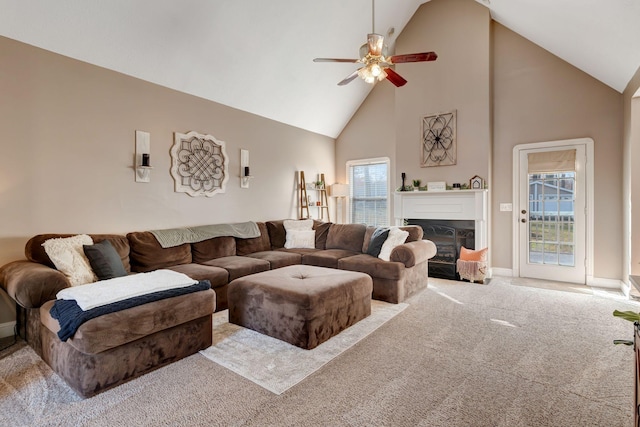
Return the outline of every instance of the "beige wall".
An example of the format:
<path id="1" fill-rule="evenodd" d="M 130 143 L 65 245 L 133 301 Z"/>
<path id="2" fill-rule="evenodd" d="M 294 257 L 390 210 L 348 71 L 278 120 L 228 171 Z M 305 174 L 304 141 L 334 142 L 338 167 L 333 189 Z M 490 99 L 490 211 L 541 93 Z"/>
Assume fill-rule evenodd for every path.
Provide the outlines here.
<path id="1" fill-rule="evenodd" d="M 390 176 L 394 175 L 395 153 L 395 94 L 394 87 L 386 82 L 382 82 L 374 87 L 348 125 L 336 140 L 336 182 L 347 183 L 346 161 L 368 158 L 381 158 L 386 157 L 390 159 Z M 343 211 L 343 219 L 348 223 L 348 202 L 346 202 Z M 368 84 L 358 79 L 350 84 Z"/>
<path id="2" fill-rule="evenodd" d="M 624 240 L 623 275 L 624 281 L 628 279 L 628 274 L 640 275 L 640 209 L 633 209 L 634 206 L 640 206 L 640 169 L 636 166 L 640 159 L 640 97 L 633 97 L 640 87 L 640 70 L 639 68 L 624 91 L 624 179 L 624 194 L 623 201 L 624 211 L 623 230 Z"/>
<path id="3" fill-rule="evenodd" d="M 490 17 L 488 9 L 471 0 L 432 0 L 419 8 L 398 38 L 396 46 L 396 53 L 435 51 L 439 56 L 435 62 L 411 64 L 399 64 L 395 69 L 409 81 L 405 86 L 396 90 L 396 188 L 400 186 L 400 172 L 406 172 L 408 180 L 419 179 L 424 183 L 431 181 L 445 181 L 450 185 L 455 182 L 468 183 L 471 177 L 478 175 L 488 180 L 491 124 L 490 119 Z M 422 120 L 425 116 L 457 109 L 457 165 L 424 168 L 420 168 Z"/>
<path id="4" fill-rule="evenodd" d="M 430 181 L 467 182 L 475 174 L 489 180 L 490 121 L 489 76 L 490 18 L 487 9 L 470 0 L 433 0 L 421 6 L 397 39 L 395 52 L 399 54 L 429 51 L 434 51 L 439 55 L 435 62 L 396 65 L 396 71 L 409 81 L 399 89 L 386 80 L 377 84 L 361 107 L 337 139 L 336 148 L 336 169 L 338 176 L 343 172 L 347 160 L 386 156 L 391 159 L 391 189 L 401 187 L 401 172 L 407 173 L 407 185 L 414 179 L 421 179 L 423 183 Z M 453 166 L 420 168 L 422 116 L 448 111 L 457 110 L 457 133 L 458 139 L 457 164 Z M 366 84 L 358 81 L 351 84 Z"/>
<path id="5" fill-rule="evenodd" d="M 622 152 L 623 106 L 622 95 L 499 24 L 492 22 L 485 8 L 470 0 L 433 0 L 421 6 L 398 39 L 396 53 L 435 50 L 439 56 L 436 62 L 425 64 L 400 64 L 397 69 L 409 82 L 404 88 L 394 89 L 396 131 L 393 139 L 396 147 L 394 185 L 398 187 L 401 172 L 406 172 L 409 179 L 444 180 L 448 182 L 464 182 L 476 174 L 488 179 L 490 192 L 490 240 L 492 267 L 512 269 L 512 213 L 499 211 L 499 203 L 512 202 L 512 148 L 518 144 L 586 137 L 595 140 L 595 241 L 594 277 L 608 279 L 620 279 L 623 253 L 622 232 Z M 452 110 L 458 111 L 458 162 L 456 166 L 419 168 L 420 117 L 427 114 Z M 367 101 L 367 108 L 359 110 L 337 140 L 337 151 L 367 157 L 367 142 L 358 136 L 366 132 L 367 127 L 376 124 L 384 101 L 377 86 Z M 344 158 L 337 155 L 337 171 L 344 169 Z"/>
<path id="6" fill-rule="evenodd" d="M 333 139 L 315 134 L 58 55 L 4 38 L 0 38 L 0 127 L 2 131 L 0 169 L 0 264 L 24 257 L 24 245 L 28 238 L 38 233 L 125 232 L 192 225 L 296 217 L 295 172 L 303 169 L 309 179 L 323 171 L 328 182 L 334 181 L 335 143 Z M 170 175 L 170 151 L 174 132 L 192 131 L 211 134 L 225 142 L 230 164 L 227 192 L 213 197 L 194 197 L 174 192 L 174 182 Z M 151 183 L 135 183 L 133 165 L 135 129 L 151 132 Z M 249 189 L 241 189 L 239 183 L 240 148 L 249 149 L 252 179 Z M 13 310 L 4 293 L 0 293 L 0 324 L 14 318 Z"/>
<path id="7" fill-rule="evenodd" d="M 499 212 L 499 203 L 512 201 L 512 149 L 517 144 L 587 137 L 595 141 L 595 161 L 594 268 L 594 276 L 598 278 L 621 279 L 622 239 L 622 136 L 623 118 L 622 95 L 617 92 L 501 25 L 493 22 L 493 108 L 494 118 L 493 197 L 493 218 L 491 230 L 494 246 L 493 267 L 512 268 L 512 243 L 511 212 Z"/>

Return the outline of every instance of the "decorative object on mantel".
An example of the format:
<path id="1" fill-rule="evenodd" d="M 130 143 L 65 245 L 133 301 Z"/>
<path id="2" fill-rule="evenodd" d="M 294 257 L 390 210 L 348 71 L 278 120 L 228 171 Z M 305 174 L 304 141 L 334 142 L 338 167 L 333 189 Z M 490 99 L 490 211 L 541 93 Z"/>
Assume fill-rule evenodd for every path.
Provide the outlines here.
<path id="1" fill-rule="evenodd" d="M 220 141 L 211 135 L 205 135 L 192 131 L 186 134 L 175 133 L 173 145 L 170 152 L 172 160 L 171 174 L 175 182 L 175 192 L 184 192 L 192 196 L 202 196 L 211 197 L 218 193 L 224 193 L 228 177 L 228 161 L 224 141 Z"/>
<path id="2" fill-rule="evenodd" d="M 415 179 L 412 181 L 413 185 L 413 191 L 419 191 L 420 189 L 421 180 L 419 179 Z"/>
<path id="3" fill-rule="evenodd" d="M 427 185 L 427 190 L 430 191 L 446 191 L 446 183 L 447 182 L 444 181 L 440 182 L 428 182 Z"/>
<path id="4" fill-rule="evenodd" d="M 457 112 L 454 110 L 450 112 L 427 116 L 422 119 L 422 133 L 421 150 L 422 154 L 421 161 L 421 167 L 456 165 L 456 159 L 457 146 L 456 137 L 456 118 Z"/>
<path id="5" fill-rule="evenodd" d="M 480 176 L 476 175 L 470 179 L 469 186 L 470 189 L 484 189 L 484 181 Z"/>
<path id="6" fill-rule="evenodd" d="M 402 187 L 401 185 L 400 191 L 406 191 L 405 182 L 406 177 L 406 173 L 402 172 L 401 175 L 402 183 Z"/>
<path id="7" fill-rule="evenodd" d="M 459 183 L 453 183 L 452 188 L 452 190 L 460 190 L 461 188 L 461 184 Z"/>
<path id="8" fill-rule="evenodd" d="M 134 165 L 135 175 L 135 181 L 147 183 L 150 182 L 150 172 L 152 168 L 150 164 L 150 133 L 136 130 L 135 137 L 135 141 L 136 145 Z"/>

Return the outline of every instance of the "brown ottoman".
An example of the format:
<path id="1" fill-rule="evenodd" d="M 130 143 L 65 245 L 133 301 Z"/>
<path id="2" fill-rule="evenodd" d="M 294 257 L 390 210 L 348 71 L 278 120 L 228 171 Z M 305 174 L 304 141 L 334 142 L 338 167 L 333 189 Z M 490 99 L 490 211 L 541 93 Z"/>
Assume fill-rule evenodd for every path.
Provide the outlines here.
<path id="1" fill-rule="evenodd" d="M 372 279 L 367 274 L 305 265 L 294 265 L 246 276 L 233 280 L 228 287 L 229 322 L 246 327 L 305 349 L 311 349 L 371 314 Z"/>

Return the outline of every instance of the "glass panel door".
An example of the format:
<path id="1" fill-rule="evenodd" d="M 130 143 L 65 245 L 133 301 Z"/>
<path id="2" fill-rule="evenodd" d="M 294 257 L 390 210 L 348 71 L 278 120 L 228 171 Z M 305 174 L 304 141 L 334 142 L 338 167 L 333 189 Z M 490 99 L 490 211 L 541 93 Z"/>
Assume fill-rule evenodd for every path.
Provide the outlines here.
<path id="1" fill-rule="evenodd" d="M 562 172 L 560 173 L 528 174 L 529 202 L 529 241 L 528 262 L 532 264 L 540 264 L 570 266 L 575 267 L 575 217 L 574 213 L 575 201 L 575 172 Z"/>
<path id="2" fill-rule="evenodd" d="M 518 213 L 519 241 L 519 276 L 526 277 L 586 284 L 586 214 L 586 178 L 585 174 L 586 150 L 584 144 L 570 147 L 547 148 L 539 149 L 523 149 L 519 151 L 519 202 Z M 529 170 L 528 155 L 532 153 L 538 154 L 542 152 L 544 158 L 546 164 L 553 164 L 553 154 L 556 150 L 560 161 L 569 148 L 576 150 L 574 170 L 568 171 L 561 161 L 557 163 L 562 170 Z"/>

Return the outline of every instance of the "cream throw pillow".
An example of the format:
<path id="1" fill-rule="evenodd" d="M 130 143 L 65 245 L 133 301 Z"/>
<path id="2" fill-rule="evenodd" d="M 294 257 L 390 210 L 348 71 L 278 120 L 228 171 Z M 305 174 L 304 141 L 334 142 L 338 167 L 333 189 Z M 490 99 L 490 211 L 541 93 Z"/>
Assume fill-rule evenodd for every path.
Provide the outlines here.
<path id="1" fill-rule="evenodd" d="M 387 238 L 383 244 L 378 258 L 386 261 L 390 261 L 390 255 L 395 247 L 404 243 L 409 235 L 409 231 L 404 231 L 397 227 L 391 227 Z"/>
<path id="2" fill-rule="evenodd" d="M 311 249 L 315 248 L 315 230 L 292 230 L 287 232 L 284 247 L 288 249 L 297 248 L 306 248 Z"/>
<path id="3" fill-rule="evenodd" d="M 45 251 L 57 269 L 67 276 L 72 286 L 80 285 L 95 282 L 97 279 L 83 250 L 83 245 L 93 245 L 92 238 L 85 234 L 64 238 L 55 238 L 46 240 L 42 245 Z"/>
<path id="4" fill-rule="evenodd" d="M 287 233 L 291 230 L 312 230 L 313 226 L 313 219 L 306 219 L 304 220 L 285 220 L 282 222 Z"/>
<path id="5" fill-rule="evenodd" d="M 283 223 L 286 233 L 286 238 L 284 247 L 288 249 L 297 248 L 315 248 L 315 230 L 313 230 L 313 219 L 306 219 L 304 220 L 284 220 Z"/>

